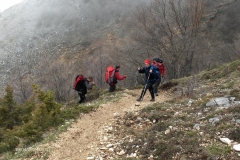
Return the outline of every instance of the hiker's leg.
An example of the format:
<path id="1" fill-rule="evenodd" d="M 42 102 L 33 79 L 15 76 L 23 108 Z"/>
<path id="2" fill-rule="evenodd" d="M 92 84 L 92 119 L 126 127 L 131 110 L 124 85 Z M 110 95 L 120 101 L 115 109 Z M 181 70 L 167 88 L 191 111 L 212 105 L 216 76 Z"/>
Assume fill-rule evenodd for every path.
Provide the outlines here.
<path id="1" fill-rule="evenodd" d="M 115 84 L 111 84 L 109 88 L 109 92 L 114 92 L 116 87 Z"/>
<path id="2" fill-rule="evenodd" d="M 143 88 L 142 92 L 140 96 L 137 100 L 137 101 L 141 101 L 143 98 L 147 90 L 148 88 L 149 90 L 149 87 L 150 83 L 149 83 L 145 84 L 145 86 Z"/>
<path id="3" fill-rule="evenodd" d="M 161 76 L 158 80 L 155 81 L 157 82 L 155 82 L 153 87 L 154 93 L 157 97 L 158 95 L 158 88 L 160 84 L 161 80 Z"/>
<path id="4" fill-rule="evenodd" d="M 80 91 L 78 91 L 78 94 L 80 98 L 79 103 L 82 103 L 83 101 L 83 93 Z"/>
<path id="5" fill-rule="evenodd" d="M 143 98 L 146 92 L 147 88 L 147 84 L 145 84 L 143 88 L 140 96 L 137 100 L 137 101 L 141 101 Z"/>
<path id="6" fill-rule="evenodd" d="M 85 94 L 83 94 L 81 99 L 83 99 L 80 101 L 85 102 L 86 99 Z"/>
<path id="7" fill-rule="evenodd" d="M 155 99 L 153 86 L 154 84 L 153 83 L 149 83 L 149 88 L 148 86 L 149 90 L 149 91 L 151 95 L 151 99 L 152 97 L 151 101 L 154 101 Z"/>
<path id="8" fill-rule="evenodd" d="M 154 93 L 157 93 L 158 91 L 158 86 L 160 82 L 158 81 L 160 80 L 156 80 L 156 81 L 153 86 Z"/>
<path id="9" fill-rule="evenodd" d="M 115 91 L 116 87 L 116 85 L 113 86 L 113 91 Z"/>

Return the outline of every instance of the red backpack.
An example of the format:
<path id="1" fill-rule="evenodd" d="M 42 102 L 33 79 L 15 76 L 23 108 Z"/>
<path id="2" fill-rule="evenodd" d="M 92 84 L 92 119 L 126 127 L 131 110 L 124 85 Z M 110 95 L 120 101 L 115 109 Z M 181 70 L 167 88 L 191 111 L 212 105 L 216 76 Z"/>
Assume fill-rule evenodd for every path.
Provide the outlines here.
<path id="1" fill-rule="evenodd" d="M 74 85 L 74 89 L 77 91 L 79 91 L 80 87 L 79 89 L 80 86 L 80 83 L 83 79 L 84 81 L 84 76 L 82 75 L 77 75 L 75 79 Z"/>
<path id="2" fill-rule="evenodd" d="M 115 75 L 115 68 L 111 66 L 109 66 L 106 71 L 105 75 L 105 79 L 106 83 L 110 84 L 111 83 L 114 81 Z"/>

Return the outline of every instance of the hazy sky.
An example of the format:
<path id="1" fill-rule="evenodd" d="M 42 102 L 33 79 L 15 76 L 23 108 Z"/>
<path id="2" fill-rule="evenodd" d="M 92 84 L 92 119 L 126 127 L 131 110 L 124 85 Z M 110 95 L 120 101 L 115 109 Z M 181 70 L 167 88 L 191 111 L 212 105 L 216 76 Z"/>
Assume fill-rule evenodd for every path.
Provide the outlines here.
<path id="1" fill-rule="evenodd" d="M 1 12 L 10 7 L 14 5 L 23 1 L 24 0 L 0 0 L 0 12 Z"/>

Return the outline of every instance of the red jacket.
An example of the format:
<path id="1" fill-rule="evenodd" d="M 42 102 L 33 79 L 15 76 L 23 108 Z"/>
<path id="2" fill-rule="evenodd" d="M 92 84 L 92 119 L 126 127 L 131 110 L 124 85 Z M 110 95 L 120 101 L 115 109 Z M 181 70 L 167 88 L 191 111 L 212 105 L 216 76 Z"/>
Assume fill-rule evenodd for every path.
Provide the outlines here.
<path id="1" fill-rule="evenodd" d="M 119 73 L 119 72 L 117 69 L 115 72 L 115 76 L 117 80 L 122 80 L 126 78 L 125 74 L 124 76 L 120 76 Z"/>
<path id="2" fill-rule="evenodd" d="M 162 75 L 166 76 L 166 69 L 164 65 L 164 64 L 163 62 L 161 66 L 157 63 L 153 61 L 152 65 L 157 66 L 159 69 L 159 74 Z"/>
<path id="3" fill-rule="evenodd" d="M 161 67 L 159 64 L 158 67 L 161 75 L 167 76 L 166 75 L 166 69 L 164 63 L 162 63 Z"/>
<path id="4" fill-rule="evenodd" d="M 126 78 L 126 76 L 121 76 L 119 75 L 119 71 L 117 70 L 115 70 L 115 77 L 113 81 L 113 82 L 110 83 L 110 85 L 114 85 L 117 84 L 118 81 L 116 80 L 122 80 Z"/>

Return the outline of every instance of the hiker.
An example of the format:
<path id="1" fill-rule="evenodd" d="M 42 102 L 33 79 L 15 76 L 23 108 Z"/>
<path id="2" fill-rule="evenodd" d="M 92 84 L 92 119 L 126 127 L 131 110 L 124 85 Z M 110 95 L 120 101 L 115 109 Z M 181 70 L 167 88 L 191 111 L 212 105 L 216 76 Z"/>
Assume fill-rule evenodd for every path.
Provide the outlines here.
<path id="1" fill-rule="evenodd" d="M 151 100 L 149 101 L 155 101 L 155 97 L 153 89 L 153 86 L 155 82 L 157 79 L 156 66 L 155 68 L 152 64 L 151 66 L 151 61 L 150 59 L 146 59 L 145 62 L 145 68 L 144 66 L 141 70 L 140 66 L 138 69 L 139 73 L 145 73 L 146 81 L 146 83 L 142 91 L 141 96 L 136 100 L 138 101 L 142 101 L 143 98 L 145 94 L 147 89 L 148 89 L 151 95 Z"/>
<path id="2" fill-rule="evenodd" d="M 163 79 L 164 76 L 164 79 L 167 75 L 166 72 L 166 68 L 163 62 L 163 60 L 162 60 L 158 58 L 157 57 L 157 62 L 159 67 L 159 71 Z"/>
<path id="3" fill-rule="evenodd" d="M 79 102 L 77 103 L 81 103 L 85 102 L 86 98 L 85 95 L 87 94 L 87 90 L 91 90 L 93 85 L 95 85 L 95 81 L 94 83 L 93 78 L 94 77 L 90 76 L 87 78 L 82 79 L 84 80 L 79 81 L 78 85 L 77 83 L 77 88 L 78 94 L 80 98 Z M 76 78 L 77 80 L 77 77 Z"/>
<path id="4" fill-rule="evenodd" d="M 158 87 L 161 81 L 161 74 L 160 74 L 158 62 L 157 63 L 158 58 L 154 58 L 152 62 L 152 64 L 155 68 L 156 66 L 157 74 L 157 78 L 153 86 L 153 89 L 155 96 L 158 96 Z"/>
<path id="5" fill-rule="evenodd" d="M 154 87 L 154 92 L 155 96 L 158 96 L 158 88 L 161 82 L 163 82 L 163 81 L 166 76 L 166 69 L 162 60 L 158 58 L 154 58 L 154 61 L 157 63 L 155 63 L 159 70 L 159 80 L 155 82 Z"/>
<path id="6" fill-rule="evenodd" d="M 109 86 L 109 92 L 114 92 L 116 88 L 116 83 L 117 85 L 118 80 L 124 80 L 127 76 L 126 75 L 122 76 L 119 75 L 120 66 L 118 65 L 116 66 L 115 67 L 115 72 L 113 76 L 113 82 L 110 82 L 109 84 L 110 88 Z"/>

